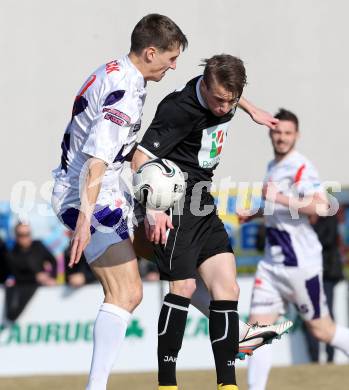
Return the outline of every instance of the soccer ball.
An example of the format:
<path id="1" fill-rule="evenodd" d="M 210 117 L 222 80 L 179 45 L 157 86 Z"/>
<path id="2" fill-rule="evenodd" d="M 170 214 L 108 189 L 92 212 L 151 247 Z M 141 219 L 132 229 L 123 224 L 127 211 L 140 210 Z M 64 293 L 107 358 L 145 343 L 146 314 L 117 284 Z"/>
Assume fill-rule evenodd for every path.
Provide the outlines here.
<path id="1" fill-rule="evenodd" d="M 177 165 L 170 160 L 157 158 L 149 161 L 142 165 L 134 175 L 133 178 L 133 186 L 136 199 L 144 206 L 151 209 L 162 210 L 166 210 L 172 207 L 174 203 L 180 200 L 185 191 L 185 181 L 183 173 Z"/>

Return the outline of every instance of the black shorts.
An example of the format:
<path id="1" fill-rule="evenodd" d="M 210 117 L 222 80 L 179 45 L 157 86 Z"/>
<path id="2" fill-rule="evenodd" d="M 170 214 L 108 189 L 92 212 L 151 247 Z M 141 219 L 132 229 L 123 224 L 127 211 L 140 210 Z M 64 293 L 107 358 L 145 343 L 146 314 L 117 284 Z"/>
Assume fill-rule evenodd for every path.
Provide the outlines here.
<path id="1" fill-rule="evenodd" d="M 212 211 L 208 213 L 201 212 L 207 215 L 194 215 L 190 209 L 190 197 L 186 196 L 182 213 L 179 212 L 181 206 L 176 204 L 172 210 L 172 221 L 174 229 L 169 230 L 166 245 L 154 245 L 154 249 L 161 279 L 170 281 L 181 280 L 197 277 L 197 268 L 207 259 L 215 255 L 222 253 L 233 253 L 231 245 L 223 224 L 219 217 L 211 195 L 206 194 L 203 202 L 200 202 L 201 207 L 211 207 Z"/>

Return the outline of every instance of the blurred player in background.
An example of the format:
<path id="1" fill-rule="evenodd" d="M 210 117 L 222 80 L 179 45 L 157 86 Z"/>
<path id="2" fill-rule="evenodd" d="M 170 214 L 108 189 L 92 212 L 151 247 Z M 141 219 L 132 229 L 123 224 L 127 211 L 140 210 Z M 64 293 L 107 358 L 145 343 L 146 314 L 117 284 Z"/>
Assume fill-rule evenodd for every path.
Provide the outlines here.
<path id="1" fill-rule="evenodd" d="M 257 322 L 261 324 L 273 324 L 285 311 L 285 304 L 289 302 L 294 303 L 312 335 L 319 340 L 327 343 L 349 355 L 349 329 L 334 323 L 329 314 L 323 287 L 323 279 L 322 248 L 317 236 L 310 224 L 308 217 L 319 214 L 326 215 L 330 208 L 325 190 L 322 186 L 317 172 L 312 163 L 294 148 L 299 137 L 298 118 L 292 112 L 282 109 L 274 116 L 280 120 L 274 129 L 270 129 L 270 136 L 275 158 L 269 163 L 263 189 L 264 207 L 253 215 L 239 214 L 240 222 L 245 222 L 259 216 L 264 216 L 266 228 L 266 243 L 264 259 L 259 262 L 256 274 L 251 303 L 250 322 Z M 248 380 L 250 390 L 265 390 L 271 363 L 271 347 L 267 346 L 257 351 L 249 361 Z"/>
<path id="2" fill-rule="evenodd" d="M 92 361 L 87 390 L 105 390 L 109 374 L 125 336 L 126 328 L 132 312 L 142 299 L 142 288 L 135 255 L 130 238 L 132 231 L 132 197 L 120 177 L 127 154 L 132 150 L 140 127 L 142 111 L 146 95 L 146 81 L 161 81 L 168 69 L 176 69 L 176 61 L 181 49 L 186 49 L 187 39 L 178 26 L 166 16 L 151 14 L 141 19 L 132 32 L 130 54 L 100 67 L 88 78 L 76 97 L 71 120 L 63 137 L 61 165 L 54 172 L 55 182 L 52 200 L 53 207 L 61 221 L 74 232 L 69 265 L 72 266 L 78 262 L 83 251 L 87 261 L 103 287 L 105 298 L 94 325 L 94 344 Z"/>
<path id="3" fill-rule="evenodd" d="M 270 115 L 258 109 L 241 97 L 246 81 L 245 69 L 242 60 L 226 54 L 216 56 L 204 61 L 204 74 L 189 81 L 183 89 L 169 94 L 159 105 L 154 119 L 145 134 L 133 158 L 133 169 L 137 170 L 143 163 L 152 158 L 166 158 L 175 162 L 183 171 L 188 173 L 186 193 L 182 202 L 176 203 L 171 211 L 172 218 L 163 212 L 148 211 L 153 217 L 153 224 L 147 227 L 148 238 L 153 241 L 161 279 L 170 281 L 170 293 L 166 295 L 159 317 L 158 330 L 158 381 L 160 390 L 177 390 L 176 371 L 176 362 L 183 338 L 189 305 L 196 286 L 197 270 L 209 291 L 212 299 L 209 306 L 209 331 L 216 367 L 218 389 L 231 390 L 237 389 L 235 374 L 235 357 L 238 352 L 239 334 L 239 320 L 237 308 L 239 289 L 236 280 L 236 271 L 235 260 L 224 225 L 217 215 L 213 198 L 209 191 L 214 170 L 219 163 L 220 155 L 238 104 L 257 122 L 273 127 L 277 121 Z"/>
<path id="4" fill-rule="evenodd" d="M 343 268 L 343 264 L 340 251 L 340 237 L 338 229 L 338 217 L 337 214 L 323 217 L 315 216 L 309 219 L 317 235 L 322 247 L 323 269 L 323 286 L 330 315 L 333 320 L 334 318 L 333 307 L 336 284 L 344 279 Z M 312 362 L 320 362 L 320 343 L 308 331 L 306 327 L 304 327 L 306 339 L 308 346 L 309 355 Z M 330 345 L 326 344 L 327 363 L 333 363 L 335 349 Z"/>

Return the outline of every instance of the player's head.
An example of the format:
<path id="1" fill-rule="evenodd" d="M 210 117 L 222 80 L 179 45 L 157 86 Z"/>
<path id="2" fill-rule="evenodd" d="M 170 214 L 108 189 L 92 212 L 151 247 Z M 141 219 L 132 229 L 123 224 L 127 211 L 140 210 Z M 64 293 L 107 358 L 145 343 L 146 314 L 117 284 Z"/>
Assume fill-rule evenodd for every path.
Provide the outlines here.
<path id="1" fill-rule="evenodd" d="M 135 57 L 137 64 L 146 80 L 159 81 L 163 78 L 167 70 L 176 68 L 176 61 L 181 49 L 184 50 L 188 44 L 186 37 L 178 26 L 169 18 L 163 15 L 155 14 L 149 14 L 144 17 L 138 22 L 133 31 L 131 37 L 131 44 L 130 55 Z"/>
<path id="2" fill-rule="evenodd" d="M 279 121 L 274 129 L 270 129 L 270 136 L 275 156 L 278 157 L 282 157 L 286 155 L 292 151 L 295 147 L 296 142 L 299 136 L 299 124 L 297 116 L 293 113 L 285 109 L 281 108 L 275 116 Z"/>
<path id="3" fill-rule="evenodd" d="M 226 114 L 236 107 L 241 96 L 246 82 L 246 71 L 242 60 L 233 56 L 225 54 L 217 55 L 203 61 L 205 67 L 201 84 L 201 92 L 206 103 L 211 112 L 216 116 L 222 116 Z"/>

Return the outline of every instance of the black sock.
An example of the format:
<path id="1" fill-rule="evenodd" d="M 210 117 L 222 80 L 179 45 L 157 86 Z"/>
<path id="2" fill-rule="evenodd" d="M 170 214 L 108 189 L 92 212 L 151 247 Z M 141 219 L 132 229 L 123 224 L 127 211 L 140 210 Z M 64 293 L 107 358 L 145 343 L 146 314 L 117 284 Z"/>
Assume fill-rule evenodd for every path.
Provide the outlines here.
<path id="1" fill-rule="evenodd" d="M 235 368 L 235 356 L 238 351 L 239 339 L 239 319 L 237 311 L 238 301 L 218 300 L 216 301 L 211 301 L 210 307 L 209 328 L 210 337 L 215 361 L 217 377 L 217 384 L 231 385 L 236 385 Z"/>
<path id="2" fill-rule="evenodd" d="M 190 299 L 170 293 L 165 296 L 164 302 L 159 316 L 158 329 L 158 381 L 160 386 L 173 386 L 177 384 L 176 379 L 176 362 L 179 350 L 181 349 L 186 323 Z"/>

